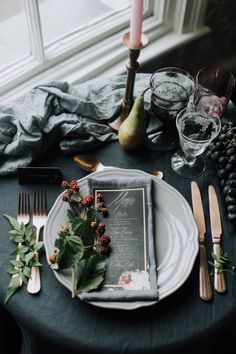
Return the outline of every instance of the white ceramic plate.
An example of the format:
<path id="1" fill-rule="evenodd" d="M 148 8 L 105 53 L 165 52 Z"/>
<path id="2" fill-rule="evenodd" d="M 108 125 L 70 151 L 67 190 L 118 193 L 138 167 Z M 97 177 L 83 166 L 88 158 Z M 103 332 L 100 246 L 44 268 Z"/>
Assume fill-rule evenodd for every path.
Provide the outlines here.
<path id="1" fill-rule="evenodd" d="M 198 231 L 189 205 L 182 195 L 175 189 L 162 180 L 152 176 L 154 193 L 153 197 L 155 225 L 155 237 L 157 266 L 158 272 L 158 281 L 159 301 L 173 293 L 183 284 L 188 277 L 192 269 L 198 250 Z M 61 194 L 55 202 L 48 216 L 47 222 L 44 228 L 44 242 L 47 258 L 54 253 L 54 244 L 58 232 L 62 225 L 66 223 L 66 215 L 67 203 L 61 202 Z M 135 301 L 133 302 L 91 302 L 91 304 L 100 307 L 127 310 L 132 310 L 140 307 L 154 305 L 158 301 Z M 112 168 L 106 168 L 105 170 L 93 173 L 89 176 L 96 174 L 96 178 L 113 177 L 134 177 L 147 175 L 145 172 L 137 170 L 131 170 Z M 71 291 L 71 279 L 68 272 L 55 272 L 54 273 L 57 279 L 66 287 Z M 79 180 L 82 195 L 88 194 L 87 187 L 86 177 Z"/>

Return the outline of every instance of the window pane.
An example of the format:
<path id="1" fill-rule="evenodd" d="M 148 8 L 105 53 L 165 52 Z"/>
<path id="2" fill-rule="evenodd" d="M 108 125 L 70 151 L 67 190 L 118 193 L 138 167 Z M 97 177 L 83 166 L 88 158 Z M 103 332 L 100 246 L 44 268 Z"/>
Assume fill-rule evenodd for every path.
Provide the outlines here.
<path id="1" fill-rule="evenodd" d="M 130 3 L 130 0 L 39 0 L 40 12 L 44 43 L 47 44 L 73 31 L 84 26 L 113 11 L 120 10 L 127 7 Z"/>
<path id="2" fill-rule="evenodd" d="M 30 54 L 30 49 L 28 32 L 26 15 L 24 9 L 23 2 L 16 0 L 12 0 L 8 1 L 4 0 L 0 0 L 0 68 L 5 66 L 25 56 Z"/>

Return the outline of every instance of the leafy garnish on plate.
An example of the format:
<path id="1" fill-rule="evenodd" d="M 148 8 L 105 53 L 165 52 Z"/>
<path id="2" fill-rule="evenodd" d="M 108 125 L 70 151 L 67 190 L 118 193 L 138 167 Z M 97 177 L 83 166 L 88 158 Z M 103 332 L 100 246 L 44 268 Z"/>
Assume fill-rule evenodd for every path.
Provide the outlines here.
<path id="1" fill-rule="evenodd" d="M 67 269 L 71 269 L 72 283 L 72 298 L 81 292 L 94 290 L 101 286 L 105 279 L 106 267 L 105 257 L 109 255 L 111 249 L 108 245 L 110 241 L 110 237 L 105 234 L 105 224 L 98 221 L 97 210 L 104 216 L 108 216 L 109 212 L 104 203 L 102 194 L 98 194 L 96 200 L 96 206 L 94 196 L 90 194 L 84 197 L 80 194 L 80 188 L 76 180 L 70 182 L 62 181 L 62 187 L 66 189 L 62 197 L 63 201 L 69 204 L 69 208 L 67 211 L 67 224 L 63 225 L 58 233 L 58 237 L 55 241 L 54 254 L 49 257 L 50 266 L 53 270 L 58 271 Z"/>

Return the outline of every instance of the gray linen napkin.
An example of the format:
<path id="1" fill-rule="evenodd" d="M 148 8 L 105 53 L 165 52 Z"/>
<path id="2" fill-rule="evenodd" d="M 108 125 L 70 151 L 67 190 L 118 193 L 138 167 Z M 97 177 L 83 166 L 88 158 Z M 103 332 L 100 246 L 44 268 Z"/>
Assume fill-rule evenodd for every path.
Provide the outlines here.
<path id="1" fill-rule="evenodd" d="M 74 87 L 66 82 L 51 82 L 47 84 L 38 86 L 25 94 L 21 97 L 8 103 L 0 105 L 0 175 L 5 175 L 16 172 L 18 167 L 25 167 L 51 147 L 59 144 L 61 150 L 67 154 L 73 154 L 86 151 L 97 146 L 102 143 L 109 142 L 117 139 L 117 134 L 108 126 L 108 122 L 114 120 L 118 115 L 124 95 L 126 82 L 126 75 L 121 75 L 110 78 L 92 80 Z M 135 82 L 134 97 L 142 93 L 143 90 L 149 86 L 150 74 L 137 74 Z M 150 94 L 145 95 L 145 109 L 149 110 L 150 104 Z"/>
<path id="2" fill-rule="evenodd" d="M 97 192 L 104 194 L 104 201 L 108 208 L 113 210 L 113 214 L 104 219 L 105 224 L 109 226 L 109 217 L 114 219 L 110 228 L 111 246 L 112 250 L 110 255 L 107 259 L 107 270 L 108 278 L 115 280 L 115 285 L 119 284 L 119 272 L 125 276 L 126 271 L 134 271 L 132 274 L 137 282 L 137 276 L 143 280 L 142 275 L 148 273 L 148 287 L 145 282 L 140 286 L 126 289 L 126 286 L 115 287 L 109 286 L 110 282 L 108 281 L 107 287 L 103 287 L 99 290 L 80 293 L 80 299 L 87 301 L 115 301 L 158 300 L 157 279 L 157 275 L 153 232 L 152 203 L 152 181 L 151 177 L 122 178 L 114 178 L 110 179 L 99 177 L 88 177 L 88 186 L 91 193 Z M 133 269 L 129 269 L 130 266 L 134 268 L 138 264 L 142 264 L 142 256 L 147 259 L 144 262 L 146 269 L 140 269 L 136 273 Z M 145 220 L 143 224 L 138 220 L 137 216 L 141 216 L 140 210 L 144 210 Z M 130 249 L 123 253 L 124 248 L 119 249 L 121 243 L 130 247 Z M 142 192 L 144 196 L 140 200 L 137 193 Z M 106 197 L 110 194 L 109 206 L 107 203 Z M 131 237 L 132 241 L 125 239 Z M 140 201 L 144 201 L 143 207 Z M 113 256 L 117 251 L 118 247 L 118 253 Z M 123 234 L 118 232 L 122 230 Z M 146 235 L 144 240 L 143 235 Z M 109 266 L 110 268 L 110 276 L 109 273 Z M 132 285 L 132 282 L 127 286 Z M 114 243 L 116 248 L 114 250 Z M 132 231 L 129 227 L 133 228 Z"/>

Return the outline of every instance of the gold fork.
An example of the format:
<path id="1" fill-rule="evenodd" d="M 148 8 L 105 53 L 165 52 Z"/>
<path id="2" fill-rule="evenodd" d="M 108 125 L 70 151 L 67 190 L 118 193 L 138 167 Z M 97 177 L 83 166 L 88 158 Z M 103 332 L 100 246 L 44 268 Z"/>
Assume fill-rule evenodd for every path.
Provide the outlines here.
<path id="1" fill-rule="evenodd" d="M 18 205 L 17 220 L 20 223 L 24 223 L 22 224 L 26 225 L 29 223 L 30 219 L 30 200 L 29 193 L 25 192 L 20 192 L 22 193 L 19 193 Z M 15 260 L 19 260 L 19 255 L 17 255 Z M 21 243 L 19 243 L 18 246 L 19 248 L 21 245 Z M 20 282 L 22 285 L 22 278 Z M 15 275 L 12 276 L 16 276 L 16 273 Z"/>
<path id="2" fill-rule="evenodd" d="M 46 223 L 48 211 L 47 210 L 47 198 L 46 191 L 44 190 L 36 190 L 34 193 L 34 201 L 32 219 L 32 223 L 36 228 L 36 242 L 38 242 L 39 241 L 40 231 L 45 224 Z M 31 276 L 28 282 L 28 284 L 27 289 L 29 293 L 34 294 L 39 292 L 41 288 L 40 272 L 39 267 L 32 267 L 31 272 Z M 39 255 L 37 251 L 36 254 L 37 260 L 39 259 Z"/>

